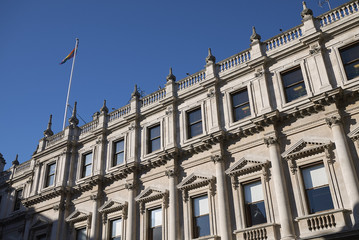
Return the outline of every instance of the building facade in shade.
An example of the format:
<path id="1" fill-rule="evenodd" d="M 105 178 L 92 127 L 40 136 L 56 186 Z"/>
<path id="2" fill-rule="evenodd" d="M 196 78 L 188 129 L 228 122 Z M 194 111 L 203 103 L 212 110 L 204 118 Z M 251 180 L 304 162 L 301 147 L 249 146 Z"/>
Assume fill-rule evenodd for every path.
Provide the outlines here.
<path id="1" fill-rule="evenodd" d="M 93 121 L 80 127 L 76 116 L 77 104 L 65 130 L 55 134 L 51 131 L 51 118 L 37 149 L 30 160 L 20 164 L 16 158 L 9 170 L 4 170 L 5 160 L 0 156 L 0 238 L 5 240 L 16 239 L 78 239 L 164 240 L 217 239 L 306 239 L 319 238 L 356 239 L 359 232 L 359 190 L 358 185 L 359 163 L 357 141 L 359 137 L 359 0 L 349 2 L 318 17 L 313 17 L 312 11 L 303 5 L 302 24 L 263 42 L 253 27 L 250 48 L 217 63 L 210 49 L 204 69 L 177 82 L 171 69 L 165 87 L 142 98 L 135 87 L 129 104 L 112 112 L 107 111 L 106 101 L 98 112 L 93 115 Z"/>

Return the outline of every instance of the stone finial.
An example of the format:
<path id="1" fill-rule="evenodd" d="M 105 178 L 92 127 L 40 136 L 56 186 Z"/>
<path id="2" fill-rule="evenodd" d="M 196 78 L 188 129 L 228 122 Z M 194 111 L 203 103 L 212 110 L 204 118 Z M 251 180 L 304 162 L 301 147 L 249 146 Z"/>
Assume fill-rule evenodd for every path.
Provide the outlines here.
<path id="1" fill-rule="evenodd" d="M 6 162 L 2 154 L 0 152 L 0 163 L 6 164 Z"/>
<path id="2" fill-rule="evenodd" d="M 18 154 L 16 154 L 16 157 L 14 161 L 12 161 L 12 165 L 16 165 L 15 166 L 19 165 L 18 156 Z"/>
<path id="3" fill-rule="evenodd" d="M 132 99 L 134 97 L 140 97 L 140 93 L 139 93 L 137 88 L 137 84 L 135 84 L 134 90 L 131 95 Z"/>
<path id="4" fill-rule="evenodd" d="M 261 40 L 261 36 L 257 33 L 255 28 L 253 25 L 252 30 L 252 34 L 250 38 L 251 43 L 252 42 L 256 42 Z"/>
<path id="5" fill-rule="evenodd" d="M 106 105 L 106 101 L 105 99 L 102 108 L 101 106 L 100 112 L 103 113 L 108 113 L 109 110 L 108 109 Z"/>
<path id="6" fill-rule="evenodd" d="M 208 48 L 208 56 L 206 58 L 206 63 L 215 63 L 216 59 L 215 56 L 212 55 L 211 48 Z"/>
<path id="7" fill-rule="evenodd" d="M 76 103 L 75 101 L 73 110 L 72 115 L 69 119 L 70 120 L 68 120 L 71 126 L 77 126 L 79 123 L 79 121 L 76 116 L 77 114 L 77 101 Z"/>
<path id="8" fill-rule="evenodd" d="M 167 81 L 176 81 L 176 77 L 174 76 L 172 72 L 172 68 L 170 68 L 168 76 L 166 77 Z"/>
<path id="9" fill-rule="evenodd" d="M 47 127 L 47 129 L 43 132 L 45 133 L 43 133 L 45 137 L 48 137 L 53 135 L 53 131 L 51 130 L 52 122 L 52 115 L 51 113 Z"/>
<path id="10" fill-rule="evenodd" d="M 305 1 L 302 2 L 303 6 L 303 11 L 301 12 L 301 16 L 303 19 L 309 16 L 313 16 L 313 11 L 310 9 L 308 9 Z"/>

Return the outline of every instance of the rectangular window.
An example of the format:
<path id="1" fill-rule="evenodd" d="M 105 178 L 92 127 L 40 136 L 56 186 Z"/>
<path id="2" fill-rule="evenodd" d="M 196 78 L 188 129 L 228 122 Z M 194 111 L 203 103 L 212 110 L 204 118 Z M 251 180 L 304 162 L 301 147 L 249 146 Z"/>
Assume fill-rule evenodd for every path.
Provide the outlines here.
<path id="1" fill-rule="evenodd" d="M 124 140 L 121 140 L 114 143 L 114 151 L 113 162 L 113 166 L 116 166 L 124 163 Z"/>
<path id="2" fill-rule="evenodd" d="M 248 94 L 247 90 L 242 90 L 242 91 L 231 94 L 232 103 L 233 113 L 233 118 L 234 122 L 235 122 L 248 116 L 251 114 L 250 110 L 250 106 L 249 101 Z"/>
<path id="3" fill-rule="evenodd" d="M 192 199 L 193 207 L 193 237 L 196 238 L 210 235 L 210 226 L 209 211 L 208 196 L 200 196 L 202 197 L 197 197 Z"/>
<path id="4" fill-rule="evenodd" d="M 115 219 L 117 220 L 112 220 L 111 223 L 111 238 L 109 239 L 114 240 L 121 240 L 122 238 L 122 219 Z"/>
<path id="5" fill-rule="evenodd" d="M 358 76 L 359 76 L 359 42 L 356 43 L 351 45 L 344 48 L 340 50 L 340 53 L 345 70 L 346 74 L 348 80 L 350 80 Z"/>
<path id="6" fill-rule="evenodd" d="M 82 172 L 81 176 L 82 178 L 85 177 L 90 176 L 92 171 L 92 152 L 84 155 L 83 154 L 82 165 Z"/>
<path id="7" fill-rule="evenodd" d="M 85 240 L 87 239 L 86 232 L 86 228 L 80 228 L 82 229 L 77 229 L 76 232 L 76 240 Z"/>
<path id="8" fill-rule="evenodd" d="M 295 68 L 285 72 L 281 73 L 281 75 L 283 86 L 285 93 L 286 102 L 290 102 L 301 97 L 306 95 L 307 94 L 305 86 L 304 79 L 302 75 L 301 68 L 297 67 Z"/>
<path id="9" fill-rule="evenodd" d="M 47 166 L 46 183 L 45 187 L 52 186 L 54 183 L 55 173 L 56 163 L 52 163 Z"/>
<path id="10" fill-rule="evenodd" d="M 42 234 L 44 235 L 37 236 L 36 239 L 37 240 L 46 240 L 46 234 Z"/>
<path id="11" fill-rule="evenodd" d="M 306 194 L 309 210 L 310 213 L 314 213 L 326 210 L 332 209 L 334 208 L 332 199 L 326 174 L 324 165 L 320 164 L 302 169 L 302 174 L 305 187 Z"/>
<path id="12" fill-rule="evenodd" d="M 156 209 L 154 209 L 149 211 L 149 224 L 148 239 L 151 240 L 162 240 L 162 209 L 160 208 Z"/>
<path id="13" fill-rule="evenodd" d="M 188 139 L 189 139 L 195 136 L 202 134 L 202 123 L 201 108 L 200 108 L 187 112 L 187 119 L 188 127 L 187 125 L 188 135 Z"/>
<path id="14" fill-rule="evenodd" d="M 159 125 L 152 127 L 148 129 L 148 153 L 150 153 L 159 149 L 160 149 L 161 144 L 160 141 L 160 125 Z"/>
<path id="15" fill-rule="evenodd" d="M 261 181 L 256 182 L 244 185 L 245 210 L 246 217 L 247 227 L 250 227 L 254 225 L 265 223 L 267 222 L 266 215 L 264 200 L 262 187 Z"/>
<path id="16" fill-rule="evenodd" d="M 21 205 L 22 194 L 23 190 L 21 189 L 17 190 L 16 189 L 15 196 L 14 210 L 13 208 L 14 212 L 15 211 L 20 209 Z"/>

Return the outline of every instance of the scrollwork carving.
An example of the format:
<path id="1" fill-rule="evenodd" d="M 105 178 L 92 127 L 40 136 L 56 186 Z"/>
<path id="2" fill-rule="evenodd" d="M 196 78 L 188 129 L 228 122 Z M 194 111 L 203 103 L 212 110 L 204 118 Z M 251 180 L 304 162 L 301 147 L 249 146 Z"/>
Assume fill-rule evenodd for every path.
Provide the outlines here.
<path id="1" fill-rule="evenodd" d="M 325 120 L 328 125 L 330 128 L 335 125 L 337 125 L 341 123 L 341 117 L 337 116 L 334 116 L 330 117 L 325 119 Z"/>
<path id="2" fill-rule="evenodd" d="M 267 137 L 269 138 L 264 138 L 264 142 L 267 146 L 268 147 L 271 145 L 275 144 L 279 143 L 278 142 L 277 138 L 273 137 Z"/>
<path id="3" fill-rule="evenodd" d="M 211 160 L 215 163 L 217 163 L 223 160 L 222 156 L 220 155 L 213 155 L 215 156 L 211 156 Z"/>

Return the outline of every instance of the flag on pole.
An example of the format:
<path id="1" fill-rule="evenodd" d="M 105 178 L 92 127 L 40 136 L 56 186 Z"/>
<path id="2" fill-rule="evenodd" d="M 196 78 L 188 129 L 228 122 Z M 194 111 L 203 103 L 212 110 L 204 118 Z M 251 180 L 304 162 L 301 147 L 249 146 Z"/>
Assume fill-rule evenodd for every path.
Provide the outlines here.
<path id="1" fill-rule="evenodd" d="M 73 58 L 75 50 L 75 47 L 70 53 L 70 54 L 65 57 L 60 64 L 63 64 L 68 60 L 72 58 Z"/>

